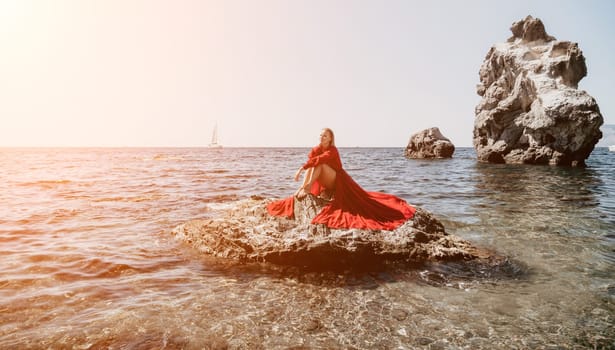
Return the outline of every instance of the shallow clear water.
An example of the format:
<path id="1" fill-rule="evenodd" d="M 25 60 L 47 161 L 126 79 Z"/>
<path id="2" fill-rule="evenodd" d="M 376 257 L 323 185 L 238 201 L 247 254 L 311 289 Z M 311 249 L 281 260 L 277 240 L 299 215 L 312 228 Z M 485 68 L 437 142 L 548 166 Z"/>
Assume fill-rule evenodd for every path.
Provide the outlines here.
<path id="1" fill-rule="evenodd" d="M 514 271 L 467 273 L 464 266 L 446 265 L 361 273 L 305 272 L 263 264 L 238 265 L 207 257 L 170 237 L 171 228 L 191 219 L 213 217 L 234 202 L 250 196 L 285 197 L 294 191 L 293 172 L 305 159 L 308 149 L 0 149 L 0 348 L 106 348 L 117 349 L 286 348 L 303 346 L 307 348 L 486 348 L 615 348 L 615 154 L 603 148 L 594 150 L 586 169 L 486 164 L 477 163 L 472 149 L 458 149 L 453 160 L 407 160 L 402 149 L 341 148 L 343 164 L 351 176 L 367 190 L 391 192 L 434 213 L 445 225 L 447 231 L 511 258 Z"/>

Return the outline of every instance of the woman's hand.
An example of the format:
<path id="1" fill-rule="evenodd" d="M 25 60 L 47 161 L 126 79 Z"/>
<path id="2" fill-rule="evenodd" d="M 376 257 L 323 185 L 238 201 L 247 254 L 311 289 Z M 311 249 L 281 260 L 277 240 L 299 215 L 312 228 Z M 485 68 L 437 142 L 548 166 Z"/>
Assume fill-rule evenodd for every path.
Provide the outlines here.
<path id="1" fill-rule="evenodd" d="M 295 181 L 299 181 L 300 176 L 302 171 L 304 170 L 302 169 L 304 168 L 300 167 L 295 174 L 294 179 Z"/>

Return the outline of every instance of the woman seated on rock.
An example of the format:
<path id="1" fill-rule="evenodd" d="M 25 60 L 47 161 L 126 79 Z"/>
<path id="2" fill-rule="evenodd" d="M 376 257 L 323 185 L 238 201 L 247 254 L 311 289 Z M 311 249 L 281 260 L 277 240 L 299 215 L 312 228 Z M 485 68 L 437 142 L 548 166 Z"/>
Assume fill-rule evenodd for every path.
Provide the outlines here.
<path id="1" fill-rule="evenodd" d="M 336 172 L 342 169 L 341 160 L 335 144 L 333 131 L 328 128 L 324 128 L 320 135 L 320 144 L 312 149 L 308 156 L 308 161 L 299 168 L 294 176 L 294 180 L 298 181 L 303 170 L 307 170 L 303 183 L 295 193 L 295 196 L 300 199 L 304 197 L 309 193 L 316 194 L 329 201 L 335 189 Z"/>
<path id="2" fill-rule="evenodd" d="M 312 149 L 308 156 L 308 161 L 297 170 L 294 179 L 298 181 L 303 170 L 307 170 L 302 184 L 292 197 L 270 203 L 267 207 L 269 214 L 276 216 L 282 216 L 292 218 L 294 214 L 294 196 L 300 201 L 309 194 L 332 200 L 313 218 L 312 224 L 323 224 L 331 228 L 351 228 L 393 230 L 414 216 L 415 208 L 396 196 L 379 192 L 366 192 L 350 177 L 342 167 L 340 156 L 335 144 L 333 130 L 326 128 L 320 133 L 320 144 Z"/>

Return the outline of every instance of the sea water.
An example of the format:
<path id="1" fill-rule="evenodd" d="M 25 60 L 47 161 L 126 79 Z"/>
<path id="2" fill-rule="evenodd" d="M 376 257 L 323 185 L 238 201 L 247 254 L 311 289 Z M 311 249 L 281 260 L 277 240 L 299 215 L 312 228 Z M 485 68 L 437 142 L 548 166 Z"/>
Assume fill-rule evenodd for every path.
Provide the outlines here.
<path id="1" fill-rule="evenodd" d="M 297 168 L 306 160 L 307 148 L 276 149 L 133 148 L 69 149 L 0 149 L 0 349 L 196 349 L 211 348 L 250 349 L 303 348 L 408 349 L 554 349 L 615 348 L 615 154 L 602 147 L 593 151 L 585 169 L 542 166 L 479 164 L 472 148 L 459 148 L 451 160 L 405 160 L 402 148 L 340 148 L 344 168 L 365 190 L 389 192 L 432 212 L 449 232 L 509 258 L 511 268 L 504 271 L 467 271 L 460 265 L 430 265 L 386 271 L 356 272 L 301 271 L 265 264 L 238 264 L 206 256 L 184 243 L 175 241 L 170 233 L 175 226 L 192 219 L 214 218 L 235 202 L 254 195 L 279 198 L 289 196 L 299 185 L 291 180 Z"/>

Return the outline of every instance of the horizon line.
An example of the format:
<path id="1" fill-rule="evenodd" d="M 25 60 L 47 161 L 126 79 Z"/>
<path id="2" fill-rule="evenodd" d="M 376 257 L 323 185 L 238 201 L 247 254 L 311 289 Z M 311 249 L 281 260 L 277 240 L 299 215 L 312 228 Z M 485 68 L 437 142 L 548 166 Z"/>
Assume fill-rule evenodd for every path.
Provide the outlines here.
<path id="1" fill-rule="evenodd" d="M 214 148 L 207 146 L 4 146 L 0 145 L 0 149 L 126 149 L 131 148 L 135 149 L 170 148 L 184 149 L 188 148 L 199 149 L 210 149 L 214 150 L 231 149 L 258 148 L 313 148 L 315 145 L 309 146 L 225 146 L 218 148 Z M 404 149 L 408 146 L 335 146 L 340 149 L 355 148 L 400 148 Z M 455 146 L 455 148 L 473 148 L 473 146 Z"/>

